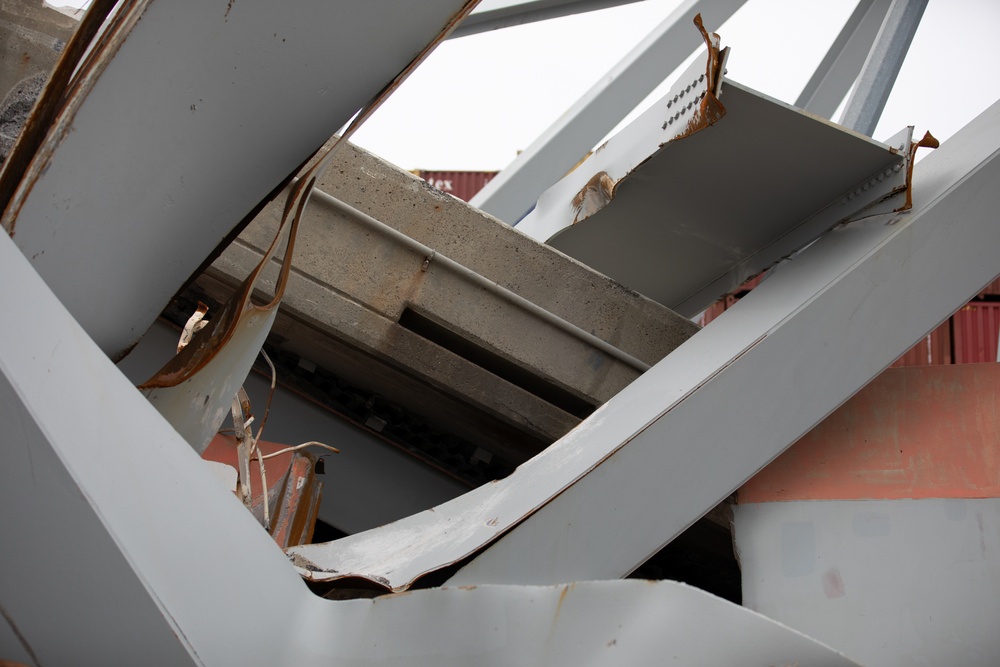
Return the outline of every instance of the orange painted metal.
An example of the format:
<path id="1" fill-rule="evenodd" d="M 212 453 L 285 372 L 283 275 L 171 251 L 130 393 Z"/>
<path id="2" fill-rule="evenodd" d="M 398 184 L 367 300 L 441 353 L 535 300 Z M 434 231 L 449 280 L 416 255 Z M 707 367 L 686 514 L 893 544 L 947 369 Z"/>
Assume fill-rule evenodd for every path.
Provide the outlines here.
<path id="1" fill-rule="evenodd" d="M 284 453 L 265 460 L 265 474 L 267 479 L 270 520 L 269 533 L 282 548 L 308 543 L 312 538 L 322 491 L 322 484 L 315 477 L 315 456 L 305 451 Z M 237 450 L 235 436 L 217 434 L 203 453 L 202 458 L 237 467 Z M 264 497 L 258 463 L 252 460 L 250 467 L 250 475 L 253 494 L 251 512 L 260 520 L 263 515 Z M 283 444 L 261 441 L 258 446 L 265 456 L 287 448 Z"/>
<path id="2" fill-rule="evenodd" d="M 282 548 L 311 542 L 317 513 L 321 497 L 321 485 L 315 482 L 314 463 L 307 455 L 297 454 L 293 461 L 277 503 L 277 510 L 272 520 L 272 536 Z"/>
<path id="3" fill-rule="evenodd" d="M 1000 497 L 1000 373 L 1000 363 L 900 368 L 887 370 L 743 486 L 737 493 L 738 503 L 756 503 L 780 501 L 933 498 L 981 498 Z"/>

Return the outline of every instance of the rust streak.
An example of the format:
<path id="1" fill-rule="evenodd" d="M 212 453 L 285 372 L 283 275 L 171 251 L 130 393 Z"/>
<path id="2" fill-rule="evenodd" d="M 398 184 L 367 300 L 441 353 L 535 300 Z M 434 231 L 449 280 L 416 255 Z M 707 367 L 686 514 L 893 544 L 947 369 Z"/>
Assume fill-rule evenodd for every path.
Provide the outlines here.
<path id="1" fill-rule="evenodd" d="M 591 178 L 587 183 L 574 197 L 571 204 L 575 212 L 575 216 L 572 224 L 575 224 L 594 214 L 607 205 L 614 198 L 615 183 L 606 171 L 600 171 Z"/>
<path id="2" fill-rule="evenodd" d="M 557 620 L 561 610 L 563 604 L 565 599 L 570 591 L 575 587 L 575 583 L 570 583 L 563 586 L 558 600 L 556 609 L 554 614 L 553 621 Z"/>
<path id="3" fill-rule="evenodd" d="M 907 155 L 906 190 L 906 197 L 905 202 L 902 207 L 894 210 L 894 212 L 900 212 L 912 209 L 912 178 L 915 154 L 918 148 L 923 147 L 935 149 L 941 146 L 939 142 L 928 130 L 918 142 L 911 142 Z"/>

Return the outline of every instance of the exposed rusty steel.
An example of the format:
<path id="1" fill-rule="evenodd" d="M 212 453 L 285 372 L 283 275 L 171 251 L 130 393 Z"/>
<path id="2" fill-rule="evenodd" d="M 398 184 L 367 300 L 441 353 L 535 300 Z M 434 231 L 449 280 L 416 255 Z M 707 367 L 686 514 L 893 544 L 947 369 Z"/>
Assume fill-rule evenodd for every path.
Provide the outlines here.
<path id="1" fill-rule="evenodd" d="M 315 480 L 315 459 L 310 453 L 299 453 L 294 456 L 279 493 L 269 531 L 276 543 L 283 548 L 311 542 L 315 525 L 315 519 L 321 497 L 322 484 Z"/>
<path id="2" fill-rule="evenodd" d="M 900 212 L 912 209 L 912 178 L 915 156 L 917 149 L 923 147 L 935 149 L 940 146 L 940 142 L 927 131 L 919 141 L 910 143 L 907 154 L 907 164 L 905 196 L 905 203 L 894 212 Z"/>
<path id="3" fill-rule="evenodd" d="M 685 130 L 676 136 L 674 140 L 686 137 L 713 124 L 722 118 L 726 112 L 725 107 L 719 102 L 718 97 L 721 93 L 721 86 L 725 61 L 728 54 L 728 48 L 720 51 L 720 36 L 716 33 L 710 33 L 705 29 L 700 13 L 694 17 L 694 23 L 702 35 L 708 54 L 706 65 L 707 90 L 703 94 L 698 109 L 688 122 Z"/>
<path id="4" fill-rule="evenodd" d="M 322 482 L 317 479 L 315 469 L 316 456 L 308 452 L 301 452 L 278 443 L 259 441 L 258 446 L 266 465 L 266 472 L 249 469 L 249 485 L 255 489 L 247 508 L 264 526 L 267 531 L 282 548 L 308 543 L 312 537 L 322 493 Z M 233 467 L 239 465 L 235 437 L 228 435 L 217 435 L 203 453 L 201 458 Z"/>
<path id="5" fill-rule="evenodd" d="M 179 352 L 190 343 L 191 339 L 195 333 L 205 327 L 209 323 L 204 318 L 208 311 L 208 306 L 199 300 L 196 310 L 186 322 L 175 352 Z"/>
<path id="6" fill-rule="evenodd" d="M 13 237 L 18 215 L 34 184 L 44 172 L 56 149 L 70 130 L 75 116 L 83 101 L 142 15 L 151 0 L 126 0 L 118 4 L 113 0 L 95 0 L 88 9 L 79 27 L 69 41 L 0 172 L 0 225 Z M 106 21 L 107 28 L 100 32 Z"/>
<path id="7" fill-rule="evenodd" d="M 584 187 L 572 200 L 572 205 L 575 211 L 574 224 L 592 215 L 605 206 L 611 201 L 614 195 L 615 184 L 606 171 L 600 171 L 592 177 Z"/>

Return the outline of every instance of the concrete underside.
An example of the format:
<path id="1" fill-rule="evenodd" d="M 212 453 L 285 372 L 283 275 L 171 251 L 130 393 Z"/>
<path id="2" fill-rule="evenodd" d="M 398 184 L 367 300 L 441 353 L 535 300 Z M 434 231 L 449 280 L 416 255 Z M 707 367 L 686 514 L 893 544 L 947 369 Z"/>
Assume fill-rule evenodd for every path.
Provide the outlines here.
<path id="1" fill-rule="evenodd" d="M 432 258 L 333 206 L 314 194 L 304 216 L 295 249 L 294 272 L 266 349 L 296 372 L 285 380 L 323 403 L 331 382 L 368 399 L 351 418 L 379 432 L 391 431 L 396 422 L 423 418 L 440 433 L 472 445 L 461 452 L 460 468 L 488 466 L 486 477 L 502 475 L 559 438 L 639 375 L 639 371 L 450 267 L 442 255 L 651 366 L 698 330 L 693 323 L 412 176 L 348 144 L 316 187 L 433 250 Z M 173 320 L 185 319 L 196 300 L 220 303 L 260 260 L 277 227 L 285 197 L 280 196 L 260 214 L 173 305 Z"/>

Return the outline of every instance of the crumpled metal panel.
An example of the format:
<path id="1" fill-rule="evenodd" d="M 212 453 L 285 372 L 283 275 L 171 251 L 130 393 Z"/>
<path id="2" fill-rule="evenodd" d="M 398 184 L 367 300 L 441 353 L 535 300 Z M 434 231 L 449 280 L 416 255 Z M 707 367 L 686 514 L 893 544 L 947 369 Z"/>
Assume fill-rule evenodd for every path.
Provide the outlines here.
<path id="1" fill-rule="evenodd" d="M 706 99 L 704 73 L 712 65 L 712 49 L 707 61 L 696 61 L 666 96 L 598 150 L 577 169 L 547 191 L 517 229 L 548 244 L 646 296 L 686 316 L 693 316 L 752 276 L 793 253 L 847 217 L 905 187 L 908 134 L 902 134 L 884 145 L 727 80 L 719 81 L 718 102 L 725 111 L 699 112 Z"/>

